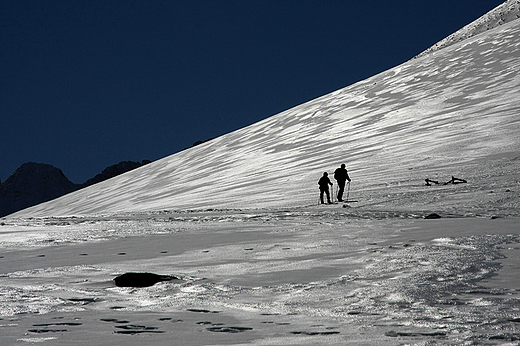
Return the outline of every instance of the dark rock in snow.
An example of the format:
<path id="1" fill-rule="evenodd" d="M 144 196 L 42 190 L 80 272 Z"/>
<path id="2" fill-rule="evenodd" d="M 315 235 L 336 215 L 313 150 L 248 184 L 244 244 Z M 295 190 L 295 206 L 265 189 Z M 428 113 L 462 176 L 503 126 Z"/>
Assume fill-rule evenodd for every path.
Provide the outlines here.
<path id="1" fill-rule="evenodd" d="M 140 325 L 135 325 L 131 324 L 133 325 L 121 325 L 115 326 L 115 328 L 124 329 L 122 330 L 116 330 L 115 333 L 118 334 L 126 334 L 131 335 L 147 333 L 166 333 L 163 331 L 157 330 L 158 328 L 157 327 Z"/>
<path id="2" fill-rule="evenodd" d="M 121 275 L 113 279 L 117 287 L 147 287 L 152 286 L 157 283 L 163 281 L 179 280 L 179 278 L 174 276 L 164 275 L 160 275 L 152 273 L 137 273 L 130 272 Z"/>
<path id="3" fill-rule="evenodd" d="M 386 336 L 391 337 L 416 337 L 421 336 L 440 337 L 445 337 L 447 333 L 443 332 L 403 332 L 389 331 L 385 333 Z"/>
<path id="4" fill-rule="evenodd" d="M 254 329 L 250 327 L 239 327 L 231 326 L 229 327 L 210 327 L 206 329 L 212 332 L 235 333 L 239 333 L 252 330 Z"/>
<path id="5" fill-rule="evenodd" d="M 29 329 L 28 332 L 35 333 L 40 333 L 38 334 L 45 333 L 56 333 L 67 332 L 67 329 Z"/>
<path id="6" fill-rule="evenodd" d="M 306 331 L 292 331 L 291 334 L 300 335 L 314 336 L 331 335 L 336 334 L 340 334 L 340 332 L 338 331 L 321 331 L 323 332 L 315 331 L 308 332 Z"/>
<path id="7" fill-rule="evenodd" d="M 129 323 L 129 321 L 125 320 L 119 320 L 112 318 L 104 318 L 100 319 L 101 321 L 108 322 L 118 323 L 120 324 L 125 323 Z"/>
<path id="8" fill-rule="evenodd" d="M 424 219 L 440 219 L 441 217 L 441 216 L 435 213 L 431 213 L 433 214 L 430 214 L 424 217 Z"/>
<path id="9" fill-rule="evenodd" d="M 214 311 L 203 309 L 187 309 L 186 311 L 192 312 L 205 313 L 219 313 L 219 311 Z"/>

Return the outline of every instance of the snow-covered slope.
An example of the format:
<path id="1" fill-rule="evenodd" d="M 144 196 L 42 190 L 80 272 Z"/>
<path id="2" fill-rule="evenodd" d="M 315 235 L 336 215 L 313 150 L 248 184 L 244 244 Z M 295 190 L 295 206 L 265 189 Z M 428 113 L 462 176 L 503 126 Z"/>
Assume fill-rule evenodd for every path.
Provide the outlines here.
<path id="1" fill-rule="evenodd" d="M 346 163 L 352 178 L 351 195 L 367 208 L 396 208 L 462 210 L 466 212 L 481 208 L 518 211 L 520 150 L 520 20 L 515 20 L 444 48 L 332 93 L 285 111 L 259 122 L 96 185 L 14 214 L 19 217 L 74 215 L 131 212 L 170 209 L 283 207 L 317 204 L 317 181 L 325 170 L 331 172 L 342 163 Z M 446 181 L 453 176 L 468 179 L 468 184 L 460 187 L 424 187 L 424 178 Z M 460 195 L 468 197 L 461 204 Z"/>
<path id="2" fill-rule="evenodd" d="M 440 41 L 435 44 L 434 45 L 418 55 L 417 57 L 423 56 L 461 41 L 514 20 L 520 18 L 520 0 L 508 0 L 503 3 L 481 17 Z"/>

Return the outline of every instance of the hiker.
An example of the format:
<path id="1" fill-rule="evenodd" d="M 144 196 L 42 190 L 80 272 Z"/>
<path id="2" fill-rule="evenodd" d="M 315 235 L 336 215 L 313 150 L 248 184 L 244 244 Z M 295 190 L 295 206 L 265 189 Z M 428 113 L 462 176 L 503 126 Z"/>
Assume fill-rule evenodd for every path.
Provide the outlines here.
<path id="1" fill-rule="evenodd" d="M 346 181 L 348 180 L 350 184 L 351 181 L 345 164 L 341 164 L 341 167 L 336 169 L 334 173 L 334 177 L 338 184 L 339 188 L 337 198 L 339 202 L 343 202 L 343 195 Z"/>
<path id="2" fill-rule="evenodd" d="M 320 191 L 320 198 L 321 204 L 324 204 L 323 195 L 325 193 L 327 197 L 327 200 L 328 204 L 331 204 L 329 189 L 329 185 L 331 186 L 333 185 L 329 178 L 328 177 L 328 173 L 324 172 L 322 177 L 319 179 L 318 183 Z"/>

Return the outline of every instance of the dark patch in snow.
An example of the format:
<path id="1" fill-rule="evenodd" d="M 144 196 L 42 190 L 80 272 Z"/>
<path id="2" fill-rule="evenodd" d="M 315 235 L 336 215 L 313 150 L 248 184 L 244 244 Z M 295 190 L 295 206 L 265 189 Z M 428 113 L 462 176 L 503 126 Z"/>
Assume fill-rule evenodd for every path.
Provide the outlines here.
<path id="1" fill-rule="evenodd" d="M 250 327 L 244 327 L 228 326 L 230 327 L 225 326 L 223 327 L 210 327 L 206 329 L 212 332 L 236 333 L 239 333 L 252 330 L 254 329 Z"/>
<path id="2" fill-rule="evenodd" d="M 129 272 L 131 273 L 126 273 L 113 279 L 117 287 L 134 287 L 139 288 L 152 286 L 157 283 L 163 281 L 179 280 L 179 278 L 174 276 L 166 275 L 160 275 L 152 273 L 137 273 Z"/>

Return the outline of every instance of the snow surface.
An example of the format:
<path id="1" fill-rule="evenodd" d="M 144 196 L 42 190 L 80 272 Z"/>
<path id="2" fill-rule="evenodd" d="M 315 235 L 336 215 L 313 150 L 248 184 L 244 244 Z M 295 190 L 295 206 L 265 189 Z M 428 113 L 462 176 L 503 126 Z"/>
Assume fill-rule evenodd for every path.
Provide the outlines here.
<path id="1" fill-rule="evenodd" d="M 252 125 L 93 186 L 0 219 L 0 344 L 5 345 L 41 344 L 52 345 L 352 345 L 517 345 L 520 338 L 520 173 L 520 21 L 516 20 L 406 63 L 385 72 Z M 347 204 L 317 205 L 317 182 L 323 171 L 331 172 L 343 162 L 347 164 L 352 180 Z M 112 279 L 125 272 L 151 272 L 180 278 L 144 288 L 117 288 Z M 424 178 L 446 182 L 453 176 L 466 179 L 468 183 L 424 186 Z M 432 212 L 441 215 L 442 219 L 422 219 Z"/>
<path id="2" fill-rule="evenodd" d="M 476 20 L 459 30 L 453 34 L 438 42 L 417 56 L 420 57 L 466 39 L 509 22 L 520 18 L 520 0 L 508 0 L 503 3 Z"/>
<path id="3" fill-rule="evenodd" d="M 331 172 L 342 163 L 346 163 L 353 181 L 351 186 L 352 194 L 366 205 L 385 203 L 385 208 L 409 208 L 398 201 L 402 193 L 419 192 L 413 208 L 435 209 L 450 189 L 425 189 L 421 187 L 425 178 L 447 182 L 453 176 L 470 181 L 464 193 L 475 193 L 472 205 L 453 207 L 463 213 L 489 208 L 488 196 L 478 196 L 482 191 L 516 189 L 520 146 L 520 123 L 518 114 L 520 105 L 520 21 L 513 21 L 421 58 L 410 61 L 380 74 L 200 145 L 165 158 L 125 174 L 43 204 L 12 214 L 16 217 L 64 216 L 179 209 L 226 208 L 266 208 L 311 205 L 317 202 L 317 181 L 325 170 Z M 507 198 L 496 201 L 491 197 L 492 207 L 510 209 L 518 204 L 518 192 L 512 192 Z"/>
<path id="4" fill-rule="evenodd" d="M 415 215 L 374 213 L 313 206 L 283 211 L 215 211 L 161 212 L 120 217 L 49 218 L 28 220 L 10 218 L 1 229 L 21 236 L 0 238 L 0 334 L 3 345 L 43 342 L 53 345 L 87 344 L 92 345 L 215 345 L 219 344 L 294 345 L 314 344 L 353 345 L 437 344 L 453 345 L 473 342 L 490 345 L 517 340 L 520 314 L 520 238 L 518 234 L 518 218 L 449 218 L 438 220 L 422 220 Z M 119 288 L 111 281 L 122 273 L 147 271 L 181 278 L 145 288 Z"/>

